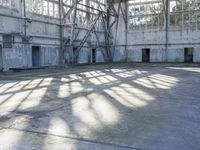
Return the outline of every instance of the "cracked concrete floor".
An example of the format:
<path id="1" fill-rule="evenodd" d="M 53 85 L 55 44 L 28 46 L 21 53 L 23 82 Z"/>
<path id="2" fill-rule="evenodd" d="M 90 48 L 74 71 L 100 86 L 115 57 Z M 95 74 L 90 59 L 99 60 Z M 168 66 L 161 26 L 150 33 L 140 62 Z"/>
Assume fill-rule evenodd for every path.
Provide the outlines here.
<path id="1" fill-rule="evenodd" d="M 80 66 L 52 69 L 39 70 L 10 73 L 0 73 L 0 150 L 64 150 L 128 150 L 132 149 L 151 150 L 200 150 L 200 91 L 200 65 L 196 64 L 110 64 L 108 65 Z"/>

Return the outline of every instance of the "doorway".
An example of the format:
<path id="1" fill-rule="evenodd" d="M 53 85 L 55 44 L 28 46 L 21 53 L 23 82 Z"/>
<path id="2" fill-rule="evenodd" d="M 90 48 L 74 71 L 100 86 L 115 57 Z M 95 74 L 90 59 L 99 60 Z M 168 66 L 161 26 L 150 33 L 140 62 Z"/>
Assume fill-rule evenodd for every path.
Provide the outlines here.
<path id="1" fill-rule="evenodd" d="M 96 49 L 92 49 L 92 63 L 96 63 Z"/>
<path id="2" fill-rule="evenodd" d="M 73 49 L 73 63 L 76 64 L 78 63 L 78 56 L 79 58 L 78 53 L 78 49 L 79 48 L 75 47 Z"/>
<path id="3" fill-rule="evenodd" d="M 142 49 L 142 62 L 150 62 L 150 49 Z"/>
<path id="4" fill-rule="evenodd" d="M 3 69 L 3 63 L 2 50 L 2 46 L 0 44 L 0 71 L 4 70 Z"/>
<path id="5" fill-rule="evenodd" d="M 38 46 L 32 46 L 32 66 L 35 67 L 39 67 L 40 65 L 40 47 Z"/>
<path id="6" fill-rule="evenodd" d="M 185 48 L 184 51 L 184 62 L 188 63 L 192 63 L 193 61 L 193 48 Z"/>

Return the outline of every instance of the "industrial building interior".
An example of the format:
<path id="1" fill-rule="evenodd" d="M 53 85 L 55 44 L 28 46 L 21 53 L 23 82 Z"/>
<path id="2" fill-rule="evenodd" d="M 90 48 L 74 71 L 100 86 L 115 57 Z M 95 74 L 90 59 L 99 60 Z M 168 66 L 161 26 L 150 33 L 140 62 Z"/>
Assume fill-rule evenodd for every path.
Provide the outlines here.
<path id="1" fill-rule="evenodd" d="M 0 0 L 0 150 L 137 150 L 200 150 L 200 91 L 200 0 Z"/>

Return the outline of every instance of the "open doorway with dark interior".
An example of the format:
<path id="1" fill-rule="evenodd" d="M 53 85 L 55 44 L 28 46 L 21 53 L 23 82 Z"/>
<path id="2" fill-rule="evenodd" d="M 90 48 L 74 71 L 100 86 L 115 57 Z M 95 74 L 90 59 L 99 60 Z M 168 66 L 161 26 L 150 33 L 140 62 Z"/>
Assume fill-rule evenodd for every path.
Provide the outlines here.
<path id="1" fill-rule="evenodd" d="M 96 49 L 93 48 L 92 51 L 92 63 L 96 63 Z"/>
<path id="2" fill-rule="evenodd" d="M 3 69 L 3 63 L 2 50 L 2 46 L 0 44 L 0 71 L 4 70 Z"/>
<path id="3" fill-rule="evenodd" d="M 150 49 L 142 49 L 142 62 L 150 62 Z"/>
<path id="4" fill-rule="evenodd" d="M 78 63 L 78 53 L 77 55 L 78 51 L 77 53 L 77 47 L 74 47 L 73 50 L 73 63 L 76 64 Z"/>
<path id="5" fill-rule="evenodd" d="M 32 66 L 35 67 L 39 67 L 40 65 L 40 47 L 38 46 L 32 46 Z"/>
<path id="6" fill-rule="evenodd" d="M 184 51 L 184 61 L 189 63 L 193 62 L 193 48 L 185 48 Z"/>

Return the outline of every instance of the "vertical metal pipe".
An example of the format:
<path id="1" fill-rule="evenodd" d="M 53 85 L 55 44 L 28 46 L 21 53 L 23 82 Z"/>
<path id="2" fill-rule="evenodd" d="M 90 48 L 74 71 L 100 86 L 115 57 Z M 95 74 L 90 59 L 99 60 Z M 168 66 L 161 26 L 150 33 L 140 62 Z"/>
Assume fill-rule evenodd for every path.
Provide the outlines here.
<path id="1" fill-rule="evenodd" d="M 23 40 L 24 44 L 24 47 L 26 55 L 27 67 L 29 66 L 29 62 L 28 64 L 29 60 L 28 55 L 28 50 L 27 45 L 28 47 L 27 43 L 28 45 L 27 40 L 27 24 L 26 20 L 27 22 L 26 9 L 26 0 L 22 0 L 24 1 L 20 1 L 24 4 L 20 6 L 24 7 L 23 8 L 23 16 L 24 20 L 23 18 L 24 24 L 24 42 Z"/>
<path id="2" fill-rule="evenodd" d="M 60 32 L 60 46 L 59 57 L 59 61 L 60 65 L 64 64 L 64 54 L 63 39 L 63 20 L 64 22 L 63 17 L 63 0 L 59 0 L 59 14 L 60 26 L 60 30 L 59 28 Z"/>
<path id="3" fill-rule="evenodd" d="M 114 56 L 116 48 L 118 33 L 119 19 L 120 15 L 120 11 L 122 0 L 120 0 L 119 5 L 118 3 L 117 16 L 116 20 L 117 18 L 115 29 L 115 34 L 114 41 L 114 45 L 113 49 L 112 58 L 114 58 Z"/>
<path id="4" fill-rule="evenodd" d="M 27 29 L 26 16 L 26 0 L 24 0 L 23 3 L 23 11 L 24 15 L 23 13 L 24 21 L 24 34 L 26 38 L 27 35 L 27 31 L 26 27 Z"/>
<path id="5" fill-rule="evenodd" d="M 169 25 L 169 0 L 166 0 L 166 54 L 165 52 L 166 58 L 165 57 L 166 60 L 164 61 L 167 61 L 168 57 L 167 58 L 168 54 L 168 39 Z"/>
<path id="6" fill-rule="evenodd" d="M 76 20 L 77 8 L 77 0 L 73 0 L 74 9 L 73 13 L 73 17 L 71 29 L 71 35 L 70 38 L 71 36 L 70 45 L 74 44 L 73 43 L 74 35 Z"/>
<path id="7" fill-rule="evenodd" d="M 74 9 L 73 14 L 71 29 L 70 42 L 70 62 L 74 62 L 73 45 L 74 39 L 74 35 L 76 22 L 77 8 L 78 1 L 77 0 L 73 0 Z"/>
<path id="8" fill-rule="evenodd" d="M 125 59 L 126 63 L 128 59 L 127 46 L 127 39 L 128 25 L 128 20 L 127 22 L 128 18 L 127 20 L 128 14 L 127 15 L 128 9 L 128 5 L 127 1 L 123 2 L 125 3 Z"/>
<path id="9" fill-rule="evenodd" d="M 168 53 L 168 35 L 169 21 L 169 1 L 167 0 L 163 0 L 164 5 L 165 9 L 165 59 L 166 63 L 167 61 L 168 57 L 167 59 Z"/>

